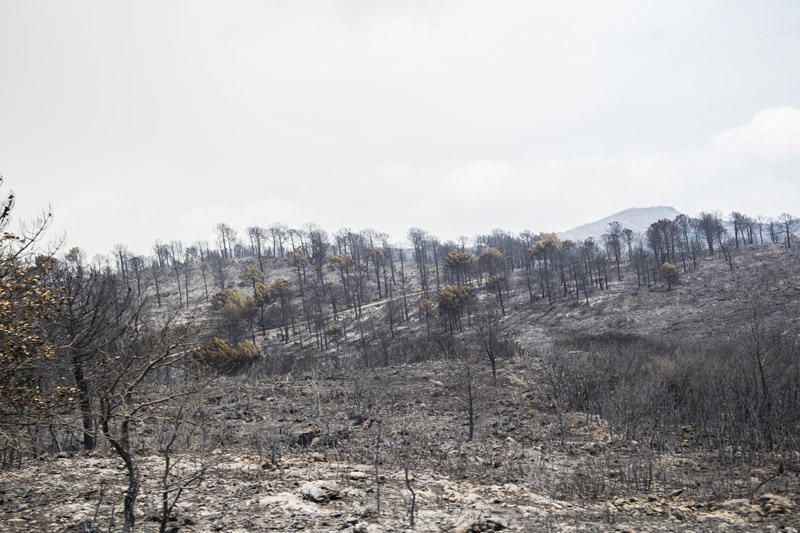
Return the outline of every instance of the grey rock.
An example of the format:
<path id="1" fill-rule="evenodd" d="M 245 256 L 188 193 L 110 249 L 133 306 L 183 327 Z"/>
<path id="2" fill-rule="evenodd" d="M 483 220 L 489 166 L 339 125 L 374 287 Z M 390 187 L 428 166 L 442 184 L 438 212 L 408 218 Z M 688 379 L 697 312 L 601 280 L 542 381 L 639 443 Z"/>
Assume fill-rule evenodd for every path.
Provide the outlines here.
<path id="1" fill-rule="evenodd" d="M 337 484 L 333 481 L 328 481 L 320 480 L 306 483 L 300 487 L 300 492 L 305 499 L 317 503 L 325 503 L 331 500 L 339 499 L 341 493 Z"/>

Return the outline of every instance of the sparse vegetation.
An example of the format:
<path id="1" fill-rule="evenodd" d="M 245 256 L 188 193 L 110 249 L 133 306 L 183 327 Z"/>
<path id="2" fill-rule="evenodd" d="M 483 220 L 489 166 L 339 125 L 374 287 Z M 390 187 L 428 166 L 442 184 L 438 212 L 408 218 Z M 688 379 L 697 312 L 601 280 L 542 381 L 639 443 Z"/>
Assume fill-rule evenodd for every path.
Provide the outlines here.
<path id="1" fill-rule="evenodd" d="M 0 314 L 3 330 L 0 421 L 4 505 L 13 510 L 0 518 L 1 528 L 15 530 L 18 515 L 39 529 L 129 530 L 158 523 L 158 530 L 330 528 L 365 532 L 367 527 L 558 529 L 554 524 L 603 522 L 671 529 L 677 520 L 699 530 L 797 522 L 800 355 L 797 295 L 800 266 L 793 243 L 794 219 L 761 221 L 737 212 L 727 222 L 718 214 L 657 220 L 641 234 L 612 222 L 603 238 L 573 242 L 549 233 L 512 235 L 498 230 L 468 242 L 442 242 L 420 229 L 410 230 L 408 251 L 377 231 L 327 233 L 317 227 L 251 226 L 243 242 L 231 225 L 216 225 L 218 246 L 155 243 L 152 258 L 115 246 L 114 261 L 88 263 L 81 249 L 46 257 L 35 254 L 35 237 L 6 236 L 1 255 Z M 87 512 L 25 514 L 22 491 L 5 486 L 54 456 L 62 458 L 51 487 L 62 487 L 74 468 L 93 469 L 103 481 L 86 495 Z M 487 518 L 463 517 L 458 509 L 467 504 L 489 510 L 493 501 L 512 502 Z M 55 495 L 35 480 L 30 489 L 42 503 Z M 540 497 L 558 501 L 560 511 L 544 510 Z M 110 468 L 114 457 L 124 469 L 124 479 Z M 241 488 L 219 492 L 222 479 Z"/>

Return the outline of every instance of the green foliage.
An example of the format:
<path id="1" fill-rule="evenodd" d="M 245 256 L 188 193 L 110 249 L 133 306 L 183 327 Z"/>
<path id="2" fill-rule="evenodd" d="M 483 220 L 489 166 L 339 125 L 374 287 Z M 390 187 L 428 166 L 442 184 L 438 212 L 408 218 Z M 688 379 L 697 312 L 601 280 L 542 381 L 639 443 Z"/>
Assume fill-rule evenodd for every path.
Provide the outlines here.
<path id="1" fill-rule="evenodd" d="M 246 340 L 239 343 L 235 348 L 237 356 L 241 359 L 245 359 L 251 362 L 260 358 L 260 351 L 251 341 Z"/>
<path id="2" fill-rule="evenodd" d="M 489 247 L 482 250 L 479 257 L 479 261 L 493 261 L 502 260 L 503 256 L 502 252 L 498 249 L 493 247 Z"/>
<path id="3" fill-rule="evenodd" d="M 212 367 L 222 374 L 231 374 L 240 371 L 259 359 L 261 354 L 258 348 L 251 341 L 243 341 L 234 346 L 223 339 L 217 337 L 213 337 L 199 348 L 196 353 L 199 360 L 203 363 Z"/>
<path id="4" fill-rule="evenodd" d="M 288 296 L 289 292 L 290 285 L 289 281 L 283 278 L 277 278 L 271 283 L 270 287 L 270 291 L 272 295 L 278 298 L 282 298 Z"/>
<path id="5" fill-rule="evenodd" d="M 224 312 L 227 310 L 236 309 L 243 306 L 244 300 L 242 296 L 238 291 L 230 289 L 225 289 L 214 294 L 211 299 L 211 306 L 213 310 L 220 312 Z"/>
<path id="6" fill-rule="evenodd" d="M 348 254 L 338 254 L 331 257 L 330 260 L 331 265 L 342 271 L 345 271 L 349 269 L 353 262 L 352 257 Z"/>
<path id="7" fill-rule="evenodd" d="M 241 274 L 241 279 L 246 282 L 254 285 L 255 284 L 263 281 L 264 275 L 256 266 L 247 264 L 243 267 Z"/>
<path id="8" fill-rule="evenodd" d="M 438 303 L 440 310 L 448 314 L 455 315 L 459 315 L 463 310 L 473 296 L 474 292 L 472 286 L 462 285 L 453 285 L 449 284 L 442 287 L 438 296 Z"/>
<path id="9" fill-rule="evenodd" d="M 667 280 L 668 284 L 668 289 L 671 289 L 672 284 L 678 279 L 679 273 L 678 267 L 669 262 L 665 262 L 660 268 L 659 272 L 662 277 Z"/>
<path id="10" fill-rule="evenodd" d="M 501 274 L 497 274 L 488 277 L 486 281 L 486 288 L 493 291 L 499 289 L 497 288 L 502 287 L 505 282 L 505 276 Z"/>
<path id="11" fill-rule="evenodd" d="M 228 338 L 232 341 L 238 340 L 244 333 L 244 322 L 251 317 L 254 310 L 255 303 L 252 297 L 243 297 L 238 291 L 228 289 L 220 291 L 213 295 L 211 302 L 212 309 L 216 311 L 220 322 L 220 327 L 227 332 Z"/>
<path id="12" fill-rule="evenodd" d="M 660 273 L 662 277 L 672 282 L 678 278 L 679 274 L 679 270 L 677 266 L 671 263 L 665 262 L 660 268 Z"/>
<path id="13" fill-rule="evenodd" d="M 557 236 L 555 233 L 540 233 L 536 242 L 528 248 L 528 253 L 536 257 L 548 257 L 553 253 L 561 249 L 563 245 L 562 241 Z"/>
<path id="14" fill-rule="evenodd" d="M 505 270 L 505 260 L 501 251 L 496 248 L 490 247 L 481 251 L 478 260 L 478 265 L 481 271 L 493 274 Z"/>
<path id="15" fill-rule="evenodd" d="M 302 249 L 295 249 L 287 253 L 287 257 L 288 263 L 292 266 L 301 268 L 308 265 L 310 263 L 310 259 L 307 253 Z"/>
<path id="16" fill-rule="evenodd" d="M 47 257 L 31 261 L 29 256 L 20 255 L 32 244 L 31 240 L 5 231 L 0 238 L 0 408 L 15 406 L 29 406 L 43 403 L 40 378 L 41 370 L 54 355 L 53 347 L 44 336 L 45 326 L 57 311 L 59 300 L 43 282 L 53 263 L 52 259 Z M 0 230 L 6 229 L 14 201 L 13 193 L 0 206 Z M 42 231 L 46 225 L 46 218 L 41 225 Z"/>
<path id="17" fill-rule="evenodd" d="M 462 275 L 469 271 L 473 266 L 474 259 L 473 255 L 468 252 L 456 250 L 448 252 L 445 258 L 445 266 L 457 273 Z"/>
<path id="18" fill-rule="evenodd" d="M 425 298 L 421 298 L 419 302 L 419 309 L 420 315 L 427 318 L 433 315 L 436 308 L 434 303 L 429 299 Z"/>
<path id="19" fill-rule="evenodd" d="M 255 305 L 262 306 L 270 304 L 273 300 L 273 296 L 271 288 L 269 284 L 258 282 L 255 287 L 254 295 Z"/>
<path id="20" fill-rule="evenodd" d="M 42 273 L 11 257 L 0 257 L 0 405 L 19 403 L 27 403 L 41 400 L 36 370 L 53 356 L 53 348 L 43 336 L 44 325 L 57 309 L 57 299 L 41 282 Z"/>

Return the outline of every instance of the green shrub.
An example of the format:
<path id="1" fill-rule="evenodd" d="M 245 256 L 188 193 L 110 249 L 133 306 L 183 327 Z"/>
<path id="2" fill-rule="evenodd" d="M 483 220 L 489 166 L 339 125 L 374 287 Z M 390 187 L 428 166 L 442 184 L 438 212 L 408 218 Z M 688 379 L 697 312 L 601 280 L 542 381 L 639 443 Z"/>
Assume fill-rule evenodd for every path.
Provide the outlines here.
<path id="1" fill-rule="evenodd" d="M 232 347 L 228 342 L 223 339 L 217 337 L 213 337 L 208 341 L 197 351 L 197 355 L 200 361 L 212 367 L 222 374 L 233 374 L 239 372 L 259 359 L 261 354 L 258 348 L 251 341 L 243 341 Z"/>

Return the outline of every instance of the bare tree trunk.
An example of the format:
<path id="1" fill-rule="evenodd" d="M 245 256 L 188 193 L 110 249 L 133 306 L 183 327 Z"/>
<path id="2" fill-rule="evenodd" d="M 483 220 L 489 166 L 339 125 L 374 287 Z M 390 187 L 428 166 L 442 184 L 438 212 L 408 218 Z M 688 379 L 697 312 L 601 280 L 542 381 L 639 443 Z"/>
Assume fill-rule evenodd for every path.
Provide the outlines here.
<path id="1" fill-rule="evenodd" d="M 375 439 L 373 462 L 374 472 L 375 493 L 376 503 L 376 514 L 378 518 L 380 518 L 381 512 L 381 503 L 380 480 L 379 470 L 380 458 L 381 430 L 381 422 L 378 421 L 376 438 Z"/>
<path id="2" fill-rule="evenodd" d="M 468 367 L 467 374 L 468 410 L 469 418 L 468 442 L 472 440 L 474 435 L 474 406 L 472 386 L 472 381 L 471 372 Z"/>
<path id="3" fill-rule="evenodd" d="M 409 469 L 407 461 L 404 466 L 404 470 L 405 484 L 411 495 L 411 501 L 409 511 L 409 527 L 413 529 L 415 526 L 415 518 L 416 498 L 416 494 L 412 486 L 411 481 L 409 475 Z"/>
<path id="4" fill-rule="evenodd" d="M 502 293 L 502 288 L 500 283 L 498 283 L 497 286 L 497 293 L 503 316 L 505 316 L 505 311 L 503 298 Z"/>
<path id="5" fill-rule="evenodd" d="M 89 395 L 88 386 L 80 361 L 77 356 L 73 360 L 73 371 L 78 392 L 80 408 L 82 416 L 83 434 L 83 445 L 85 450 L 92 450 L 95 446 L 95 441 L 93 433 L 93 420 L 91 408 L 91 399 Z"/>
<path id="6" fill-rule="evenodd" d="M 101 425 L 103 433 L 109 443 L 118 455 L 124 462 L 128 477 L 128 487 L 124 497 L 123 514 L 123 533 L 128 533 L 132 532 L 135 526 L 136 519 L 135 514 L 135 504 L 140 489 L 141 481 L 140 472 L 138 467 L 128 449 L 123 447 L 123 443 L 114 438 L 110 433 L 108 419 L 104 418 Z"/>

